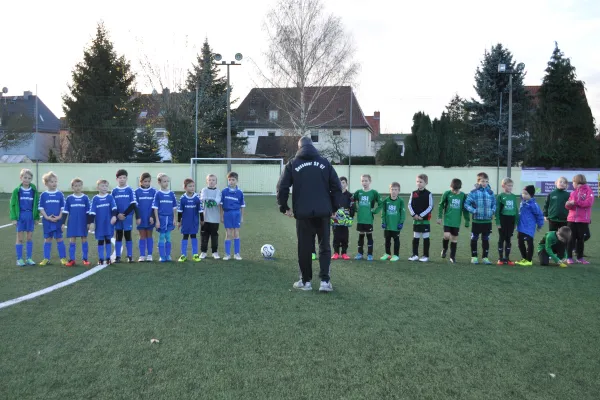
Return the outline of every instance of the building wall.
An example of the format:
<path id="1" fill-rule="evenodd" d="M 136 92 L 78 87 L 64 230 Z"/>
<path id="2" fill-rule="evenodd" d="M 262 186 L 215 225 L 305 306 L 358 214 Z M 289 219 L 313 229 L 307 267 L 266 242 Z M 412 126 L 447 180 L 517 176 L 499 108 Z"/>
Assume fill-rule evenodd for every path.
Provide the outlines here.
<path id="1" fill-rule="evenodd" d="M 6 149 L 0 149 L 0 155 L 25 155 L 32 160 L 46 161 L 48 158 L 49 149 L 54 149 L 59 155 L 60 153 L 61 140 L 59 133 L 43 133 L 41 132 L 37 134 L 33 133 L 32 132 L 31 139 L 19 146 Z"/>
<path id="2" fill-rule="evenodd" d="M 193 176 L 190 164 L 55 164 L 34 163 L 30 164 L 0 164 L 0 193 L 10 193 L 19 184 L 19 173 L 22 168 L 30 168 L 34 174 L 34 182 L 41 182 L 42 175 L 52 169 L 57 175 L 60 190 L 69 191 L 71 178 L 80 177 L 84 182 L 84 189 L 90 194 L 95 193 L 95 183 L 99 178 L 107 179 L 113 187 L 115 183 L 114 175 L 117 169 L 124 168 L 129 172 L 129 186 L 136 187 L 141 172 L 149 172 L 153 178 L 153 186 L 157 186 L 156 177 L 159 172 L 165 173 L 171 177 L 173 190 L 180 191 L 184 179 Z M 397 180 L 401 185 L 401 193 L 409 193 L 416 188 L 415 179 L 417 174 L 424 173 L 429 177 L 428 189 L 438 195 L 447 190 L 453 177 L 463 181 L 463 191 L 469 191 L 475 182 L 477 173 L 482 172 L 488 173 L 492 189 L 497 192 L 497 178 L 502 179 L 505 175 L 505 169 L 501 169 L 499 174 L 495 167 L 449 168 L 435 167 L 352 166 L 350 171 L 348 166 L 335 166 L 338 175 L 349 178 L 350 190 L 354 191 L 360 188 L 360 175 L 366 173 L 372 176 L 372 187 L 382 193 L 388 193 L 390 183 Z M 279 164 L 257 165 L 233 165 L 233 170 L 240 174 L 240 187 L 247 192 L 268 193 L 274 192 L 281 170 Z M 225 164 L 196 165 L 197 187 L 204 187 L 204 177 L 211 172 L 217 175 L 219 188 L 225 186 L 227 169 Z M 512 175 L 517 193 L 522 187 L 520 168 L 512 168 Z"/>
<path id="3" fill-rule="evenodd" d="M 366 128 L 352 129 L 352 156 L 371 156 L 375 154 L 372 152 L 371 137 L 370 133 Z M 240 135 L 248 138 L 248 143 L 245 149 L 245 154 L 256 154 L 256 147 L 259 136 L 268 136 L 269 132 L 275 132 L 275 136 L 283 136 L 283 129 L 245 129 Z M 314 144 L 319 151 L 327 147 L 329 142 L 329 134 L 334 130 L 319 130 L 319 142 Z M 350 149 L 350 134 L 349 129 L 340 129 L 340 136 L 345 139 L 344 153 L 349 155 Z M 254 136 L 248 136 L 247 131 L 254 131 Z"/>

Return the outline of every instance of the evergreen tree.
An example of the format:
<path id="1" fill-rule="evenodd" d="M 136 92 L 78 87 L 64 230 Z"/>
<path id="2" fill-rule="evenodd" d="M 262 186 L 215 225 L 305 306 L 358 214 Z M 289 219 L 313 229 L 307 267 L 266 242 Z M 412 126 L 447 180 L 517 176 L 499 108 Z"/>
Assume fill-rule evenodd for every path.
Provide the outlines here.
<path id="1" fill-rule="evenodd" d="M 585 87 L 583 82 L 576 79 L 575 67 L 571 65 L 570 59 L 565 57 L 556 44 L 551 58 L 546 69 L 546 74 L 539 92 L 539 107 L 536 112 L 533 128 L 533 150 L 528 158 L 528 164 L 532 166 L 574 168 L 597 167 L 597 162 L 598 147 L 595 138 L 596 131 L 592 114 L 585 95 Z"/>
<path id="2" fill-rule="evenodd" d="M 507 140 L 509 85 L 509 74 L 498 73 L 498 64 L 506 64 L 507 70 L 516 71 L 516 65 L 512 53 L 500 44 L 496 44 L 489 52 L 485 51 L 483 59 L 475 74 L 475 89 L 480 100 L 473 99 L 465 103 L 465 109 L 470 113 L 467 121 L 466 142 L 469 146 L 469 153 L 474 157 L 469 161 L 482 165 L 496 165 L 499 156 L 501 164 L 506 164 L 507 148 Z M 527 129 L 530 108 L 527 93 L 523 85 L 524 71 L 520 70 L 513 74 L 513 128 L 512 132 L 513 144 L 512 162 L 517 163 L 523 160 L 529 147 Z M 503 102 L 502 107 L 502 119 L 499 118 L 500 104 L 500 93 L 502 93 Z M 498 134 L 500 130 L 502 137 L 500 151 L 498 151 Z"/>
<path id="3" fill-rule="evenodd" d="M 426 166 L 439 165 L 439 161 L 440 149 L 437 136 L 433 129 L 429 115 L 423 114 L 418 125 L 418 129 L 416 138 L 418 143 L 420 158 L 420 165 Z"/>
<path id="4" fill-rule="evenodd" d="M 163 93 L 162 104 L 164 112 L 165 127 L 168 133 L 168 147 L 172 157 L 172 162 L 177 163 L 185 163 L 195 156 L 195 125 L 194 127 L 195 119 L 194 99 L 190 97 L 190 93 L 167 93 Z"/>
<path id="5" fill-rule="evenodd" d="M 403 165 L 402 154 L 402 148 L 397 144 L 393 138 L 389 138 L 385 143 L 376 153 L 376 159 L 377 165 Z"/>
<path id="6" fill-rule="evenodd" d="M 192 113 L 195 113 L 195 97 L 196 87 L 198 83 L 198 123 L 199 145 L 198 154 L 204 157 L 226 157 L 227 121 L 227 83 L 226 78 L 218 76 L 220 67 L 213 63 L 213 54 L 207 39 L 205 40 L 202 49 L 201 54 L 197 56 L 197 62 L 188 73 L 186 92 L 191 94 L 193 101 Z M 231 135 L 232 139 L 232 153 L 242 150 L 246 144 L 246 138 L 238 137 L 235 122 L 232 117 Z"/>
<path id="7" fill-rule="evenodd" d="M 140 163 L 155 163 L 161 161 L 161 157 L 159 154 L 159 144 L 154 133 L 153 128 L 149 125 L 147 125 L 144 130 L 136 135 L 135 156 L 133 161 Z"/>
<path id="8" fill-rule="evenodd" d="M 466 112 L 464 108 L 464 100 L 457 95 L 455 96 L 446 107 L 446 112 L 442 113 L 439 124 L 440 124 L 439 130 L 441 131 L 440 138 L 440 157 L 444 167 L 461 166 L 467 165 L 468 154 L 467 153 L 467 147 L 465 141 L 465 130 Z"/>
<path id="9" fill-rule="evenodd" d="M 90 162 L 129 161 L 133 153 L 138 105 L 138 100 L 133 98 L 135 75 L 131 72 L 130 63 L 122 56 L 118 56 L 104 26 L 101 22 L 97 27 L 96 35 L 90 47 L 84 50 L 83 62 L 78 63 L 72 72 L 73 83 L 69 87 L 69 93 L 63 96 L 63 107 L 70 129 L 68 158 L 74 162 Z"/>
<path id="10" fill-rule="evenodd" d="M 411 135 L 408 135 L 405 139 L 405 148 L 404 165 L 421 165 L 421 154 L 419 145 L 418 136 L 419 126 L 424 113 L 418 112 L 413 115 L 413 124 L 411 128 Z"/>

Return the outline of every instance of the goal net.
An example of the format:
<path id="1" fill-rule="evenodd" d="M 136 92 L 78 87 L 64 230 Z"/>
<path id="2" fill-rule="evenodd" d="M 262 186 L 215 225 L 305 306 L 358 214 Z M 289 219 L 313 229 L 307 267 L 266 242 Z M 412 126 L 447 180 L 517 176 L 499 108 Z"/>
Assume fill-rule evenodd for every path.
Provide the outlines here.
<path id="1" fill-rule="evenodd" d="M 217 187 L 224 188 L 227 184 L 226 178 L 228 171 L 228 162 L 231 162 L 231 171 L 238 173 L 239 177 L 238 185 L 243 191 L 245 195 L 276 195 L 276 185 L 284 167 L 283 159 L 243 158 L 192 158 L 190 162 L 191 174 L 198 189 L 205 185 L 207 175 L 212 174 L 217 175 Z"/>

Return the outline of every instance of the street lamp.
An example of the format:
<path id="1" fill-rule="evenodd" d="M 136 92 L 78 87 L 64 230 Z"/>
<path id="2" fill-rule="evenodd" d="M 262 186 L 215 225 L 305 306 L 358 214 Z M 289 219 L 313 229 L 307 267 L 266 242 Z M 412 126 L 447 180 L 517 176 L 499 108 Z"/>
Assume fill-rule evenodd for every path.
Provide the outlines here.
<path id="1" fill-rule="evenodd" d="M 216 60 L 216 65 L 227 65 L 227 159 L 228 157 L 227 168 L 228 172 L 232 171 L 231 170 L 231 120 L 230 97 L 230 66 L 241 65 L 240 61 L 244 58 L 241 53 L 236 53 L 234 57 L 236 61 L 222 61 L 222 55 L 217 53 L 213 55 L 215 62 Z"/>
<path id="2" fill-rule="evenodd" d="M 511 178 L 512 152 L 512 94 L 513 92 L 512 87 L 513 75 L 522 73 L 525 66 L 523 63 L 519 63 L 515 70 L 508 70 L 506 64 L 498 64 L 498 73 L 505 74 L 509 74 L 509 104 L 508 127 L 508 140 L 507 163 L 507 177 Z"/>

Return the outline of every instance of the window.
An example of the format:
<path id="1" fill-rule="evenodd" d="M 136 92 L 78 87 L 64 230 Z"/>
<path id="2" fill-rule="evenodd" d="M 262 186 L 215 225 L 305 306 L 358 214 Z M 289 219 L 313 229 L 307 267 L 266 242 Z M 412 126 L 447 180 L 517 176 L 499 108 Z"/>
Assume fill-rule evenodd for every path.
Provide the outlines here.
<path id="1" fill-rule="evenodd" d="M 341 131 L 337 130 L 334 130 L 333 132 L 333 136 L 339 136 L 341 135 Z"/>
<path id="2" fill-rule="evenodd" d="M 139 118 L 146 118 L 147 116 L 148 111 L 147 113 L 147 111 L 144 111 L 140 112 Z"/>
<path id="3" fill-rule="evenodd" d="M 155 136 L 157 139 L 161 139 L 165 137 L 165 132 L 163 131 L 155 131 Z"/>
<path id="4" fill-rule="evenodd" d="M 248 130 L 247 132 L 247 136 L 249 137 L 251 136 L 255 136 L 255 131 L 253 130 Z"/>
<path id="5" fill-rule="evenodd" d="M 268 131 L 268 136 L 270 137 L 274 137 L 275 135 L 275 131 Z"/>
<path id="6" fill-rule="evenodd" d="M 52 136 L 53 142 L 53 147 L 56 148 L 56 136 Z"/>
<path id="7" fill-rule="evenodd" d="M 319 132 L 317 131 L 311 131 L 311 139 L 313 143 L 318 143 L 319 141 Z"/>
<path id="8" fill-rule="evenodd" d="M 254 109 L 249 109 L 249 115 L 251 116 L 255 116 L 256 114 L 256 110 Z"/>
<path id="9" fill-rule="evenodd" d="M 270 120 L 274 121 L 278 119 L 278 110 L 270 110 L 269 113 L 269 120 Z"/>

